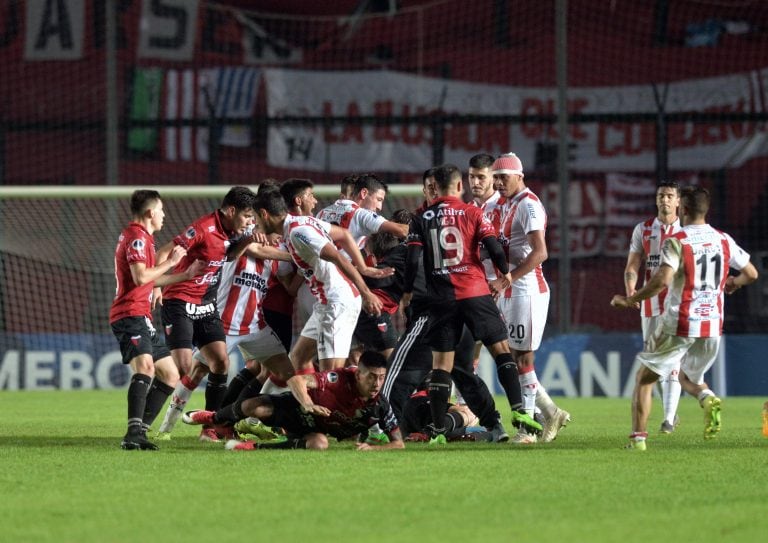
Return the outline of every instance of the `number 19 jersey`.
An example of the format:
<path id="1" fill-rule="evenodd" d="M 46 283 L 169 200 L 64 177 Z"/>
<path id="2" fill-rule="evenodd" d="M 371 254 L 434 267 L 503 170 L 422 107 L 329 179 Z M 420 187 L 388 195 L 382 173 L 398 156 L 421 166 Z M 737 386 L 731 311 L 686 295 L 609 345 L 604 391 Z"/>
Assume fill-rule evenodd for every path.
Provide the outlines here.
<path id="1" fill-rule="evenodd" d="M 442 197 L 434 201 L 432 205 L 416 215 L 411 223 L 408 239 L 408 245 L 422 245 L 424 252 L 423 258 L 427 291 L 427 295 L 437 302 L 466 299 L 490 294 L 484 269 L 479 257 L 478 247 L 483 239 L 496 236 L 496 231 L 493 225 L 478 207 L 465 203 L 455 197 Z"/>

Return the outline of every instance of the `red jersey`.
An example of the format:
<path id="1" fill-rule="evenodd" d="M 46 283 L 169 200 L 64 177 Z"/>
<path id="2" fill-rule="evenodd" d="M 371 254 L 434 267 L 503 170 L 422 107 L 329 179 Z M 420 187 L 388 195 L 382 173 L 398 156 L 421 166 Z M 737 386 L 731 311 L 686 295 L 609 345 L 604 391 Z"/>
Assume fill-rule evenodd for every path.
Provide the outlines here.
<path id="1" fill-rule="evenodd" d="M 138 317 L 143 316 L 151 319 L 151 300 L 154 281 L 138 287 L 134 282 L 130 268 L 130 264 L 143 262 L 147 268 L 155 267 L 155 249 L 153 236 L 140 223 L 132 222 L 121 232 L 116 248 L 114 260 L 116 284 L 116 292 L 110 311 L 110 323 L 128 317 Z"/>
<path id="2" fill-rule="evenodd" d="M 411 223 L 408 238 L 408 245 L 422 245 L 424 249 L 423 259 L 428 296 L 435 300 L 457 300 L 481 296 L 490 294 L 484 268 L 479 257 L 479 247 L 482 240 L 489 237 L 496 237 L 496 230 L 480 208 L 466 203 L 455 197 L 442 197 L 437 199 L 425 210 L 415 216 Z"/>
<path id="3" fill-rule="evenodd" d="M 354 436 L 366 431 L 374 424 L 378 424 L 383 431 L 389 434 L 398 429 L 398 423 L 388 401 L 380 394 L 371 399 L 365 400 L 359 396 L 356 385 L 356 367 L 350 367 L 337 370 L 313 374 L 317 383 L 317 388 L 308 390 L 310 396 L 315 404 L 328 408 L 333 413 L 328 417 L 313 417 L 320 431 L 341 439 Z"/>
<path id="4" fill-rule="evenodd" d="M 164 288 L 163 295 L 164 299 L 177 299 L 196 304 L 215 303 L 221 267 L 226 260 L 226 253 L 231 243 L 233 233 L 226 231 L 221 223 L 218 210 L 210 214 L 202 217 L 190 225 L 184 233 L 175 237 L 172 243 L 183 247 L 187 250 L 187 254 L 177 265 L 173 272 L 178 273 L 182 272 L 193 262 L 198 259 L 208 262 L 203 274 L 192 279 L 173 284 Z"/>

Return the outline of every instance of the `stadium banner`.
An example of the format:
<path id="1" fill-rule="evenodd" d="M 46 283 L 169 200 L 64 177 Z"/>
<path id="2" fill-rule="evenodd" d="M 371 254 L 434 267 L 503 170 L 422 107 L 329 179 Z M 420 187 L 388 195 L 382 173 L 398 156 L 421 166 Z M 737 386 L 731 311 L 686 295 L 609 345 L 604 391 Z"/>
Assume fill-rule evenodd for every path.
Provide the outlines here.
<path id="1" fill-rule="evenodd" d="M 265 73 L 268 114 L 273 117 L 289 116 L 372 117 L 382 120 L 374 126 L 357 124 L 302 125 L 298 123 L 270 124 L 268 143 L 268 161 L 272 166 L 319 171 L 346 172 L 359 169 L 362 163 L 370 170 L 422 171 L 431 162 L 433 133 L 429 127 L 404 124 L 386 124 L 388 118 L 440 114 L 471 115 L 550 115 L 556 112 L 556 88 L 517 87 L 461 82 L 386 71 L 323 71 L 267 69 Z M 765 112 L 768 101 L 768 68 L 716 77 L 677 81 L 660 86 L 638 85 L 568 88 L 568 105 L 570 114 L 658 113 L 660 106 L 668 113 L 702 112 Z M 712 169 L 738 167 L 752 157 L 768 154 L 768 135 L 754 123 L 736 122 L 728 124 L 686 122 L 668 124 L 669 169 Z M 574 171 L 642 171 L 652 169 L 655 161 L 655 123 L 598 123 L 570 125 L 569 167 Z M 557 143 L 556 126 L 538 123 L 489 124 L 483 123 L 458 123 L 445 127 L 445 161 L 463 165 L 471 154 L 482 152 L 493 154 L 514 151 L 531 168 L 540 160 L 542 145 Z"/>
<path id="2" fill-rule="evenodd" d="M 130 368 L 123 363 L 113 335 L 61 334 L 22 334 L 0 333 L 0 391 L 23 390 L 76 390 L 125 388 L 130 380 Z M 629 397 L 634 386 L 635 356 L 642 347 L 641 334 L 615 333 L 611 334 L 571 334 L 555 336 L 545 339 L 536 355 L 537 375 L 551 395 L 573 397 Z M 726 335 L 724 341 L 727 354 L 726 378 L 727 386 L 727 395 L 763 395 L 768 388 L 768 366 L 759 362 L 768 342 L 768 335 Z M 478 372 L 495 394 L 504 394 L 496 379 L 494 365 L 484 350 Z M 230 376 L 234 376 L 242 367 L 242 359 L 236 354 L 231 360 Z"/>

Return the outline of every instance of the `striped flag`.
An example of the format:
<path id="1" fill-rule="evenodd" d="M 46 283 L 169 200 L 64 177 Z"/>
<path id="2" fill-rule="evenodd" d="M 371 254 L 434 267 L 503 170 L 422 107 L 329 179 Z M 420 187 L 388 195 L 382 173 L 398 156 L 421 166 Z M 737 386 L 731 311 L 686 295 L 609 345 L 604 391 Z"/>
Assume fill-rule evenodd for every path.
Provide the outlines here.
<path id="1" fill-rule="evenodd" d="M 209 116 L 209 106 L 212 106 L 217 118 L 225 118 L 250 119 L 254 112 L 259 80 L 259 69 L 250 67 L 221 67 L 205 69 L 167 70 L 165 77 L 164 102 L 164 119 L 169 120 L 207 120 Z M 166 159 L 172 161 L 208 161 L 208 143 L 209 135 L 207 127 L 165 127 L 163 135 L 163 154 Z M 251 143 L 249 125 L 246 123 L 242 125 L 228 125 L 221 131 L 220 144 L 247 148 Z"/>

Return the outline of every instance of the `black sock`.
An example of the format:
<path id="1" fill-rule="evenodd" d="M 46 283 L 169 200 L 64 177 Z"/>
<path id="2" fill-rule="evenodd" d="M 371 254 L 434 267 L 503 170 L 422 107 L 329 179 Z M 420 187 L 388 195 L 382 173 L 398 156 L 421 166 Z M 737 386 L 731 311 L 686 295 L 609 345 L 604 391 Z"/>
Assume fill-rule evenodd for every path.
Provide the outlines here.
<path id="1" fill-rule="evenodd" d="M 152 424 L 168 398 L 173 392 L 175 388 L 155 378 L 149 388 L 146 399 L 145 409 L 143 415 L 143 424 L 145 428 L 149 428 Z"/>
<path id="2" fill-rule="evenodd" d="M 147 393 L 151 383 L 151 379 L 148 375 L 137 373 L 132 376 L 128 389 L 127 397 L 128 401 L 128 433 L 139 434 L 142 432 L 142 418 L 146 403 Z"/>
<path id="3" fill-rule="evenodd" d="M 221 407 L 223 398 L 226 393 L 227 381 L 227 374 L 220 374 L 208 373 L 208 380 L 205 392 L 205 409 L 208 411 L 216 411 Z"/>
<path id="4" fill-rule="evenodd" d="M 220 424 L 232 425 L 242 419 L 246 418 L 242 410 L 242 401 L 238 400 L 228 405 L 223 407 L 214 414 L 214 424 Z"/>
<path id="5" fill-rule="evenodd" d="M 452 386 L 452 380 L 449 372 L 438 369 L 433 369 L 429 387 L 428 394 L 430 401 L 430 409 L 435 430 L 439 433 L 444 433 L 445 429 L 444 425 Z"/>
<path id="6" fill-rule="evenodd" d="M 256 446 L 257 449 L 306 449 L 306 440 L 302 438 L 290 438 L 285 441 L 278 442 L 272 443 L 267 442 L 265 443 L 257 443 Z"/>
<path id="7" fill-rule="evenodd" d="M 522 407 L 522 392 L 519 379 L 518 368 L 511 353 L 501 353 L 496 357 L 495 362 L 497 366 L 497 373 L 499 381 L 505 391 L 511 409 L 515 411 Z"/>
<path id="8" fill-rule="evenodd" d="M 229 384 L 221 403 L 222 406 L 226 406 L 234 402 L 239 396 L 241 392 L 251 381 L 254 377 L 254 375 L 248 368 L 243 368 L 232 380 Z"/>

